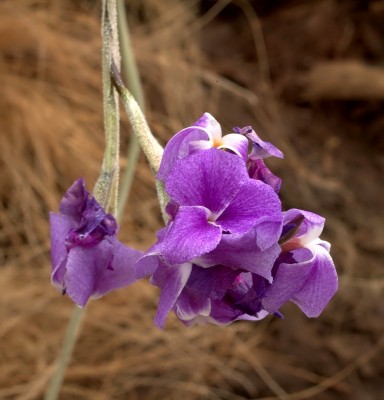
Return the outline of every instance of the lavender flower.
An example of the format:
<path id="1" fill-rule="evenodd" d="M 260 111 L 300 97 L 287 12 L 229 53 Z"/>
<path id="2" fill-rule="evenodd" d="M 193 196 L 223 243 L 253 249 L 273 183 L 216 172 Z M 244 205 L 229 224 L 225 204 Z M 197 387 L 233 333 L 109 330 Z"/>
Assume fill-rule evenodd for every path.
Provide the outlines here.
<path id="1" fill-rule="evenodd" d="M 283 157 L 281 151 L 271 144 L 261 140 L 251 127 L 234 128 L 234 133 L 222 137 L 220 125 L 210 114 L 206 113 L 193 125 L 177 133 L 166 146 L 158 176 L 165 184 L 165 188 L 170 200 L 166 208 L 171 221 L 157 233 L 158 242 L 144 254 L 137 263 L 137 278 L 151 275 L 151 283 L 160 288 L 161 292 L 155 323 L 160 327 L 164 326 L 167 315 L 172 309 L 181 321 L 188 326 L 198 323 L 211 323 L 225 325 L 237 320 L 259 320 L 270 314 L 281 316 L 279 309 L 288 301 L 294 301 L 308 317 L 318 316 L 337 290 L 337 276 L 329 251 L 330 244 L 318 239 L 324 224 L 324 218 L 312 213 L 294 209 L 283 213 L 278 195 L 281 182 L 265 165 L 263 160 L 269 156 Z"/>
<path id="2" fill-rule="evenodd" d="M 115 218 L 111 215 L 106 213 L 97 201 L 86 190 L 83 179 L 78 179 L 66 192 L 60 204 L 60 213 L 50 213 L 51 235 L 51 251 L 53 266 L 51 279 L 53 284 L 69 295 L 72 300 L 81 307 L 85 306 L 90 297 L 97 298 L 112 290 L 131 284 L 136 280 L 134 265 L 142 253 L 123 245 L 116 237 L 118 228 Z"/>

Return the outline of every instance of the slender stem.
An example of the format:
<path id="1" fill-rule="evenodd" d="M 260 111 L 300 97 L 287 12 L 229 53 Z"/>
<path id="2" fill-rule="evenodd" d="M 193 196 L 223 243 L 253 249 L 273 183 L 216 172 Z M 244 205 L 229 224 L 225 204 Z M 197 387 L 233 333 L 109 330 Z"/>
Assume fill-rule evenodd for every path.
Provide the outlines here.
<path id="1" fill-rule="evenodd" d="M 143 151 L 147 158 L 153 172 L 156 174 L 159 169 L 163 153 L 163 149 L 151 132 L 146 120 L 139 106 L 130 92 L 124 85 L 118 70 L 113 61 L 112 60 L 111 73 L 113 82 L 121 98 L 131 125 L 134 132 Z M 168 217 L 165 211 L 165 207 L 168 202 L 168 198 L 163 183 L 157 180 L 156 181 L 156 187 L 162 215 L 164 222 L 167 223 Z"/>
<path id="2" fill-rule="evenodd" d="M 44 397 L 44 400 L 56 400 L 59 394 L 66 369 L 71 358 L 72 352 L 77 339 L 83 317 L 85 314 L 85 310 L 75 306 L 72 313 L 70 320 L 68 324 L 64 342 L 59 356 L 55 373 L 49 385 Z"/>
<path id="3" fill-rule="evenodd" d="M 117 0 L 118 14 L 118 29 L 120 42 L 120 46 L 122 58 L 122 69 L 124 77 L 127 82 L 128 86 L 131 90 L 134 97 L 136 99 L 142 110 L 144 110 L 144 95 L 138 70 L 132 45 L 127 19 L 124 0 Z M 131 188 L 140 151 L 140 147 L 136 135 L 131 135 L 127 153 L 127 165 L 124 172 L 120 189 L 117 216 L 121 217 L 128 199 Z"/>
<path id="4" fill-rule="evenodd" d="M 117 25 L 117 15 L 116 0 L 103 0 L 102 5 L 102 70 L 104 113 L 104 122 L 106 142 L 106 146 L 101 171 L 95 186 L 93 194 L 103 208 L 107 211 L 110 210 L 116 217 L 117 211 L 118 179 L 119 167 L 119 118 L 118 95 L 111 79 L 110 67 L 112 61 L 120 63 L 120 58 Z M 45 394 L 44 400 L 56 400 L 59 395 L 66 369 L 70 361 L 74 347 L 80 330 L 81 322 L 85 313 L 85 309 L 81 309 L 75 306 L 70 320 L 68 324 L 61 351 L 57 361 L 57 366 L 52 379 Z"/>
<path id="5" fill-rule="evenodd" d="M 110 78 L 110 66 L 113 59 L 119 65 L 120 59 L 117 24 L 117 9 L 116 0 L 103 0 L 102 13 L 102 70 L 104 122 L 106 144 L 103 162 L 100 174 L 94 189 L 94 194 L 96 198 L 106 211 L 111 211 L 116 217 L 117 209 L 118 178 L 119 170 L 119 119 L 118 96 Z"/>

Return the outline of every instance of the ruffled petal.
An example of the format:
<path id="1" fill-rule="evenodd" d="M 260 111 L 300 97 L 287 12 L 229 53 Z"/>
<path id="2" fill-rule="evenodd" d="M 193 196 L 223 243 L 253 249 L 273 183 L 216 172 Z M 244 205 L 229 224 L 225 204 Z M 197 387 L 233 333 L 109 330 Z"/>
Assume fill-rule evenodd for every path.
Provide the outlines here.
<path id="1" fill-rule="evenodd" d="M 78 178 L 66 192 L 63 197 L 60 203 L 60 213 L 66 215 L 74 219 L 78 223 L 81 221 L 82 213 L 85 207 L 89 194 L 85 187 L 84 179 Z"/>
<path id="2" fill-rule="evenodd" d="M 96 271 L 97 275 L 94 290 L 92 294 L 92 298 L 97 298 L 102 296 L 109 292 L 129 285 L 137 281 L 135 264 L 142 255 L 143 253 L 127 246 L 122 243 L 115 238 L 111 238 L 111 242 L 113 247 L 112 252 L 112 259 L 108 265 L 99 265 L 100 269 Z"/>
<path id="3" fill-rule="evenodd" d="M 207 208 L 214 214 L 219 214 L 224 210 L 237 194 L 245 182 L 249 181 L 244 161 L 241 158 L 218 149 L 213 148 L 208 150 L 196 153 L 182 160 L 178 160 L 166 181 L 166 190 L 172 200 L 183 206 L 202 206 Z"/>
<path id="4" fill-rule="evenodd" d="M 74 223 L 72 219 L 66 216 L 50 212 L 50 224 L 51 246 L 52 270 L 51 280 L 54 285 L 61 288 L 63 284 L 65 272 L 66 271 L 65 264 L 68 255 L 68 251 L 65 245 L 65 239 L 69 231 L 74 228 Z"/>
<path id="5" fill-rule="evenodd" d="M 192 267 L 191 263 L 170 266 L 162 263 L 152 277 L 152 283 L 161 288 L 161 293 L 157 312 L 154 320 L 156 325 L 160 328 L 164 328 L 165 321 L 167 316 L 174 306 L 190 275 Z"/>
<path id="6" fill-rule="evenodd" d="M 300 307 L 301 310 L 309 317 L 318 317 L 338 289 L 338 279 L 335 267 L 333 261 L 321 240 L 316 240 L 308 246 L 315 256 L 312 262 L 310 273 L 307 278 L 304 286 L 293 296 L 291 300 Z"/>
<path id="7" fill-rule="evenodd" d="M 203 207 L 180 207 L 174 221 L 169 226 L 169 230 L 162 240 L 158 244 L 159 251 L 166 261 L 170 264 L 181 264 L 210 251 L 214 249 L 220 241 L 221 235 L 221 229 L 212 223 L 208 222 L 209 210 Z"/>
<path id="8" fill-rule="evenodd" d="M 281 203 L 278 197 L 271 187 L 259 181 L 253 180 L 249 180 L 243 186 L 229 205 L 217 219 L 217 224 L 221 226 L 223 230 L 235 234 L 243 234 L 247 232 L 256 225 L 259 220 L 266 217 L 275 218 L 281 213 Z"/>
<path id="9" fill-rule="evenodd" d="M 280 262 L 278 266 L 277 272 L 272 283 L 266 292 L 266 297 L 261 301 L 265 310 L 271 313 L 275 313 L 288 301 L 292 299 L 294 295 L 302 289 L 310 273 L 314 257 L 311 251 L 305 247 L 292 252 L 294 258 L 288 262 Z"/>

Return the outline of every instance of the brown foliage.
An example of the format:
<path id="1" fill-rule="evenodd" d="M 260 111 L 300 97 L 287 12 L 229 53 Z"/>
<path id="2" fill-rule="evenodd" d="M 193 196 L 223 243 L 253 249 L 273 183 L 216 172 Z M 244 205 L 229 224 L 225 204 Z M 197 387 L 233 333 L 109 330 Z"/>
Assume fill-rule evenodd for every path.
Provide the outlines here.
<path id="1" fill-rule="evenodd" d="M 328 217 L 325 238 L 332 242 L 334 256 L 341 278 L 339 294 L 318 320 L 308 320 L 292 305 L 284 308 L 285 320 L 268 319 L 257 324 L 239 323 L 223 328 L 210 326 L 186 329 L 172 315 L 164 332 L 152 326 L 158 292 L 145 281 L 91 303 L 62 391 L 61 399 L 234 399 L 267 398 L 299 399 L 380 398 L 382 365 L 378 356 L 384 345 L 382 323 L 383 270 L 382 151 L 383 116 L 378 102 L 303 102 L 300 95 L 301 73 L 324 59 L 352 58 L 382 64 L 380 35 L 383 1 L 370 2 L 371 6 L 355 5 L 361 2 L 309 1 L 288 1 L 284 6 L 261 7 L 269 2 L 259 2 L 260 19 L 246 1 L 202 2 L 203 12 L 196 2 L 145 0 L 130 3 L 129 20 L 146 93 L 148 118 L 152 128 L 163 143 L 175 132 L 198 118 L 206 110 L 215 115 L 227 129 L 237 125 L 253 125 L 264 139 L 272 141 L 284 151 L 286 159 L 269 163 L 283 179 L 282 195 L 285 208 L 296 207 L 312 210 Z M 104 146 L 100 73 L 99 9 L 90 1 L 22 0 L 0 2 L 0 303 L 0 399 L 40 399 L 52 372 L 72 306 L 68 299 L 59 295 L 49 284 L 50 267 L 48 210 L 56 210 L 62 193 L 79 175 L 85 178 L 90 190 L 97 176 Z M 122 223 L 120 238 L 128 244 L 145 250 L 154 240 L 154 233 L 161 225 L 152 176 L 143 158 L 137 168 L 134 187 Z M 127 146 L 129 127 L 123 117 L 123 147 Z"/>

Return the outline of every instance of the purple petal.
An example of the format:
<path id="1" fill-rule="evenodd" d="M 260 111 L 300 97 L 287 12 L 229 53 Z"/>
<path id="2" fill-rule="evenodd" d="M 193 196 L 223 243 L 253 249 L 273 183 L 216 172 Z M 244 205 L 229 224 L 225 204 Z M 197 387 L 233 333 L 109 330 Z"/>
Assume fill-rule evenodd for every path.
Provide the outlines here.
<path id="1" fill-rule="evenodd" d="M 167 316 L 174 306 L 190 275 L 192 267 L 192 263 L 185 263 L 185 264 L 169 266 L 165 264 L 161 264 L 152 277 L 152 282 L 157 286 L 161 288 L 161 293 L 157 312 L 155 318 L 155 323 L 159 328 L 163 328 Z"/>
<path id="2" fill-rule="evenodd" d="M 213 251 L 193 260 L 196 264 L 206 268 L 219 264 L 236 269 L 242 269 L 259 275 L 270 281 L 272 280 L 272 270 L 274 263 L 281 251 L 280 246 L 276 243 L 269 248 L 262 251 L 258 249 L 254 231 L 242 236 L 228 235 L 223 235 L 220 243 Z"/>
<path id="3" fill-rule="evenodd" d="M 262 301 L 265 310 L 271 313 L 277 312 L 281 306 L 293 298 L 294 295 L 302 289 L 310 273 L 313 260 L 313 254 L 308 248 L 301 248 L 292 252 L 295 260 L 291 260 L 295 263 L 282 262 L 278 265 L 278 269 L 271 286 L 267 289 L 266 296 Z"/>
<path id="4" fill-rule="evenodd" d="M 73 218 L 76 222 L 80 222 L 81 220 L 82 213 L 85 207 L 89 194 L 85 187 L 84 179 L 78 178 L 66 192 L 63 197 L 60 204 L 60 212 L 63 214 Z"/>
<path id="5" fill-rule="evenodd" d="M 338 288 L 338 279 L 335 267 L 331 257 L 326 249 L 327 245 L 323 246 L 321 240 L 318 240 L 311 243 L 309 247 L 313 252 L 314 258 L 312 262 L 310 274 L 301 290 L 295 293 L 291 300 L 300 307 L 301 310 L 309 317 L 315 317 L 319 316 L 325 307 L 336 292 Z"/>
<path id="6" fill-rule="evenodd" d="M 279 193 L 281 186 L 281 182 L 282 182 L 280 178 L 276 176 L 268 169 L 263 160 L 258 159 L 254 160 L 250 159 L 248 162 L 248 171 L 250 178 L 260 180 L 265 183 L 269 185 L 273 188 L 276 193 Z"/>
<path id="7" fill-rule="evenodd" d="M 50 224 L 51 246 L 52 270 L 52 274 L 51 278 L 54 285 L 58 287 L 62 287 L 64 279 L 65 271 L 65 263 L 68 253 L 68 251 L 65 245 L 65 239 L 68 233 L 73 227 L 74 224 L 71 218 L 61 215 L 54 213 L 50 213 Z"/>
<path id="8" fill-rule="evenodd" d="M 167 176 L 173 167 L 174 163 L 178 160 L 186 157 L 198 149 L 203 148 L 212 147 L 213 139 L 217 137 L 221 137 L 221 128 L 217 121 L 209 114 L 207 112 L 191 126 L 182 130 L 173 136 L 165 148 L 161 164 L 157 176 L 158 179 L 165 180 Z M 207 140 L 207 144 L 203 143 Z"/>
<path id="9" fill-rule="evenodd" d="M 111 262 L 109 265 L 104 265 L 97 273 L 97 277 L 92 297 L 95 298 L 100 297 L 109 292 L 129 285 L 137 281 L 135 264 L 142 255 L 142 252 L 138 251 L 127 246 L 122 243 L 115 238 L 112 238 L 111 241 L 113 245 L 113 252 Z"/>
<path id="10" fill-rule="evenodd" d="M 209 209 L 212 213 L 217 214 L 221 213 L 228 205 L 236 195 L 244 184 L 249 180 L 244 162 L 241 158 L 218 149 L 214 148 L 208 150 L 196 153 L 182 160 L 177 161 L 172 171 L 169 175 L 166 182 L 166 189 L 172 200 L 183 206 L 203 206 Z"/>
<path id="11" fill-rule="evenodd" d="M 168 233 L 158 244 L 162 255 L 169 264 L 181 264 L 210 251 L 214 249 L 220 241 L 221 235 L 221 228 L 208 221 L 209 211 L 203 207 L 180 207 L 174 221 L 170 225 Z"/>
<path id="12" fill-rule="evenodd" d="M 80 307 L 84 307 L 88 301 L 90 297 L 100 297 L 108 292 L 128 285 L 136 281 L 136 277 L 134 264 L 138 260 L 142 253 L 132 249 L 122 244 L 115 238 L 110 238 L 102 241 L 96 246 L 88 248 L 78 247 L 74 248 L 69 251 L 66 267 L 65 282 L 66 291 L 70 298 Z"/>
<path id="13" fill-rule="evenodd" d="M 243 158 L 245 162 L 247 161 L 248 149 L 248 141 L 244 136 L 237 134 L 226 134 L 222 139 L 222 145 L 217 148 L 223 148 L 228 149 L 232 151 L 236 154 Z"/>
<path id="14" fill-rule="evenodd" d="M 241 234 L 245 233 L 255 226 L 259 220 L 266 217 L 275 218 L 281 213 L 281 204 L 278 197 L 271 187 L 259 181 L 253 180 L 249 180 L 241 189 L 229 205 L 217 219 L 217 223 L 224 230 L 234 234 Z"/>

